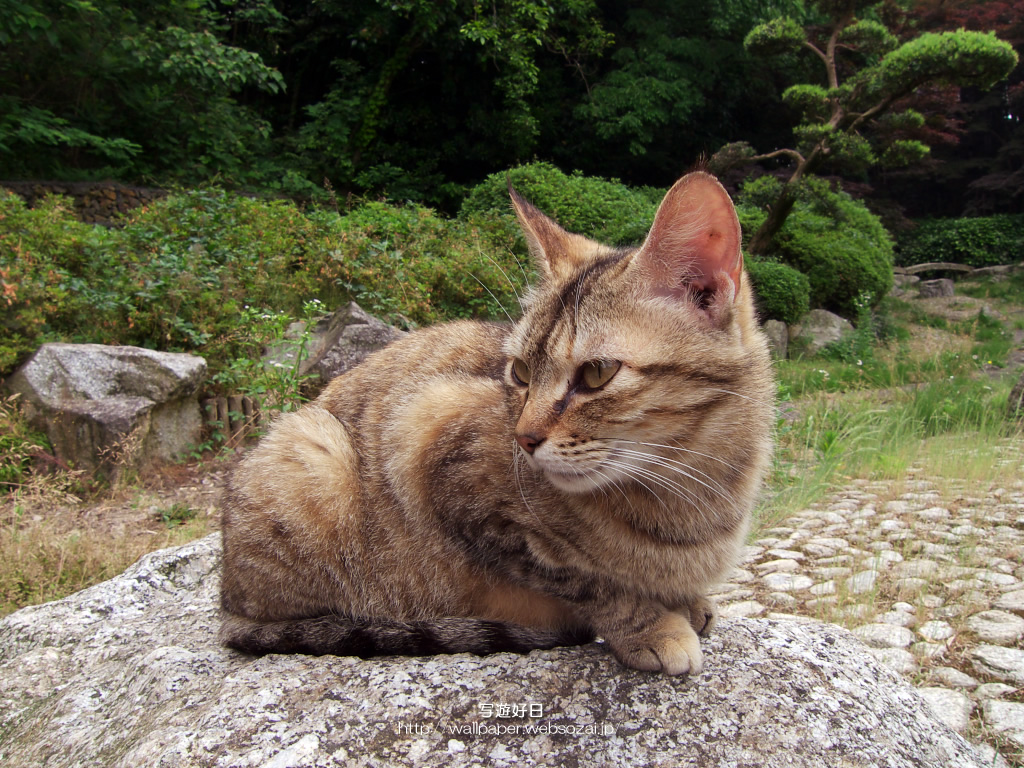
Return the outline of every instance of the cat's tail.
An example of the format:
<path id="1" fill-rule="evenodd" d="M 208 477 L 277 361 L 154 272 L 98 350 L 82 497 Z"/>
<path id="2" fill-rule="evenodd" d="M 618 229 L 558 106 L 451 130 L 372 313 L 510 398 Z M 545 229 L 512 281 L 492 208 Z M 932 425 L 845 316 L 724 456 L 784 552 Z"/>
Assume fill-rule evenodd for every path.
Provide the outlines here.
<path id="1" fill-rule="evenodd" d="M 499 652 L 525 653 L 532 650 L 584 644 L 594 639 L 593 633 L 585 629 L 544 630 L 500 622 L 469 618 L 449 618 L 404 622 L 389 620 L 363 620 L 334 615 L 304 619 L 269 622 L 258 622 L 235 615 L 225 614 L 220 633 L 220 640 L 225 646 L 256 655 L 275 653 L 302 653 L 312 655 L 350 655 L 364 658 L 383 655 L 406 655 L 415 656 L 466 652 L 481 655 Z"/>

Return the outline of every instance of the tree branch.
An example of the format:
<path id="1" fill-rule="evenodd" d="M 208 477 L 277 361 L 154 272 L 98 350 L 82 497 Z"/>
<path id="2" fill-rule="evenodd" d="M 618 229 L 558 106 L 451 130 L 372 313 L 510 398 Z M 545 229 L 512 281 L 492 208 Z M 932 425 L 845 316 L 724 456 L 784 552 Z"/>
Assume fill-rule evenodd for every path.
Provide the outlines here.
<path id="1" fill-rule="evenodd" d="M 802 163 L 806 160 L 801 153 L 795 150 L 786 148 L 787 149 L 780 149 L 772 152 L 754 156 L 749 159 L 752 161 L 758 161 L 770 159 L 781 156 L 788 156 L 798 163 Z"/>
<path id="2" fill-rule="evenodd" d="M 827 69 L 828 67 L 828 59 L 825 53 L 823 52 L 816 46 L 810 42 L 805 40 L 803 43 L 803 46 L 809 49 L 820 58 L 821 58 Z"/>

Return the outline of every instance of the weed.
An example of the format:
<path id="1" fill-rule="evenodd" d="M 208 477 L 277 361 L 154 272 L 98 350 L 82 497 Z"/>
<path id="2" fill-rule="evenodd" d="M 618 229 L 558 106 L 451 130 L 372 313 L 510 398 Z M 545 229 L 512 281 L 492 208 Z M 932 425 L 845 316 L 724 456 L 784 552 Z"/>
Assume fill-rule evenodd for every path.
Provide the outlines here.
<path id="1" fill-rule="evenodd" d="M 296 323 L 284 312 L 273 312 L 248 306 L 243 308 L 236 340 L 240 353 L 211 378 L 224 391 L 242 393 L 259 402 L 261 408 L 285 411 L 293 409 L 303 401 L 302 383 L 309 378 L 303 371 L 303 364 L 308 356 L 308 347 L 314 321 L 322 312 L 323 305 L 319 300 L 314 299 L 304 303 L 302 316 Z M 272 349 L 269 359 L 264 357 L 264 349 Z M 244 414 L 228 414 L 236 419 Z"/>
<path id="2" fill-rule="evenodd" d="M 194 519 L 197 515 L 197 511 L 188 505 L 180 502 L 176 502 L 170 506 L 157 511 L 157 515 L 167 528 L 174 528 Z"/>
<path id="3" fill-rule="evenodd" d="M 100 530 L 74 525 L 74 507 L 54 512 L 54 502 L 50 499 L 41 508 L 47 509 L 47 515 L 29 513 L 26 506 L 9 500 L 0 509 L 0 617 L 25 606 L 57 599 L 117 575 L 146 552 L 192 540 L 207 533 L 208 523 L 205 517 L 198 517 L 166 529 L 161 533 L 142 535 L 135 533 Z"/>
<path id="4" fill-rule="evenodd" d="M 45 436 L 31 428 L 19 408 L 19 393 L 5 397 L 0 397 L 0 491 L 10 491 L 22 485 L 30 472 L 34 460 L 42 452 L 47 451 L 47 442 Z"/>

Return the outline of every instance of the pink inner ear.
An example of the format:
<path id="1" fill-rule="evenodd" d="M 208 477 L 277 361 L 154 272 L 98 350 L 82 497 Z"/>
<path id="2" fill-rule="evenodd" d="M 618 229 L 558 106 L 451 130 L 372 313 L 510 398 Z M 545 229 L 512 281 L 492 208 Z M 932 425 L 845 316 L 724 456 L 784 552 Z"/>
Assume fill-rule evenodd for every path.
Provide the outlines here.
<path id="1" fill-rule="evenodd" d="M 692 173 L 680 180 L 670 189 L 658 210 L 650 232 L 641 249 L 640 257 L 646 267 L 657 293 L 676 296 L 694 291 L 717 293 L 727 287 L 733 299 L 739 290 L 743 263 L 740 249 L 741 233 L 734 207 L 727 193 L 715 178 L 705 173 Z M 730 287 L 721 283 L 722 272 L 731 282 Z"/>

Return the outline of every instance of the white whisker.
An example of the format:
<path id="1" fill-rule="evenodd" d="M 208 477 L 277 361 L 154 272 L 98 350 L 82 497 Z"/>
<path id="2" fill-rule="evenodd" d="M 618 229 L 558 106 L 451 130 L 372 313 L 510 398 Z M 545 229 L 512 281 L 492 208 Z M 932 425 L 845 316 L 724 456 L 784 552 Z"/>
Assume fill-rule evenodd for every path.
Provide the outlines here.
<path id="1" fill-rule="evenodd" d="M 623 462 L 612 460 L 607 460 L 606 465 L 622 470 L 627 476 L 631 476 L 635 480 L 639 476 L 651 481 L 683 500 L 688 501 L 696 505 L 700 500 L 690 489 L 655 472 L 646 468 Z"/>
<path id="2" fill-rule="evenodd" d="M 670 459 L 639 451 L 620 448 L 615 451 L 620 454 L 624 454 L 644 462 L 657 465 L 678 473 L 714 492 L 726 495 L 725 489 L 713 478 L 692 466 Z M 702 475 L 718 487 L 714 487 L 691 474 L 687 470 Z"/>
<path id="3" fill-rule="evenodd" d="M 668 511 L 668 506 L 658 493 L 653 490 L 638 477 L 633 475 L 629 470 L 638 468 L 623 463 L 618 469 L 622 470 L 623 474 L 628 477 L 646 490 Z M 610 462 L 614 465 L 616 463 Z"/>
<path id="4" fill-rule="evenodd" d="M 471 273 L 469 275 L 480 284 L 495 301 L 505 314 L 509 321 L 514 323 L 513 318 L 504 306 L 493 293 L 481 280 Z"/>
<path id="5" fill-rule="evenodd" d="M 484 252 L 484 254 L 499 271 L 503 274 L 518 302 L 521 308 L 525 311 L 525 307 L 522 299 L 517 290 L 515 285 L 511 280 L 509 276 L 497 261 L 488 253 Z"/>
<path id="6" fill-rule="evenodd" d="M 675 446 L 639 441 L 631 441 L 621 440 L 621 442 L 629 442 L 648 447 L 662 448 L 670 450 L 675 450 L 699 456 L 716 461 L 731 469 L 736 469 L 734 466 L 720 457 L 686 448 L 679 446 Z"/>
<path id="7" fill-rule="evenodd" d="M 510 255 L 512 256 L 524 277 L 524 282 L 528 289 L 532 287 L 529 281 L 529 274 L 525 269 L 521 261 L 520 261 L 513 250 L 509 250 Z"/>
<path id="8" fill-rule="evenodd" d="M 530 505 L 522 486 L 520 475 L 520 471 L 522 456 L 518 446 L 514 440 L 512 444 L 513 452 L 513 467 L 517 488 L 526 508 L 539 527 L 542 525 L 540 518 Z"/>
<path id="9" fill-rule="evenodd" d="M 617 480 L 613 477 L 603 472 L 598 469 L 594 469 L 593 472 L 606 480 L 607 484 L 609 485 L 620 494 L 629 506 L 632 511 L 636 512 L 628 496 Z M 601 486 L 602 491 L 604 491 L 604 486 Z M 606 498 L 609 496 L 605 493 Z"/>
<path id="10" fill-rule="evenodd" d="M 773 409 L 777 408 L 777 403 L 773 401 L 767 401 L 752 397 L 729 390 L 709 388 L 709 391 L 718 392 L 736 396 L 754 403 L 760 405 Z"/>

